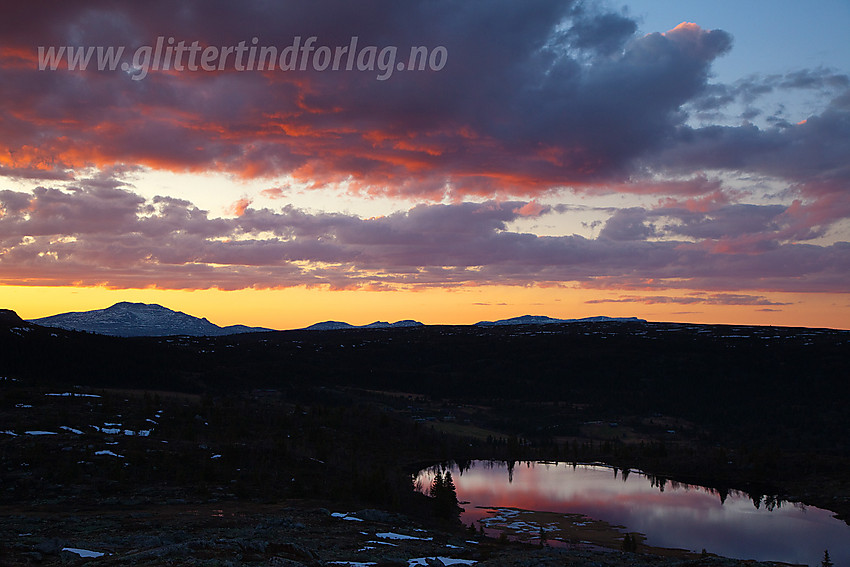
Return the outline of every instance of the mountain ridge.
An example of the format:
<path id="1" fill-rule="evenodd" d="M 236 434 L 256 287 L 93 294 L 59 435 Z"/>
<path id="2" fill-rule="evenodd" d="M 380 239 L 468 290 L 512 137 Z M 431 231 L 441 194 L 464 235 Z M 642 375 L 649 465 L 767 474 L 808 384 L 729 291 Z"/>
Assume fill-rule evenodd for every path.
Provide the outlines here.
<path id="1" fill-rule="evenodd" d="M 28 322 L 42 326 L 62 328 L 68 330 L 92 332 L 104 335 L 126 337 L 183 335 L 196 336 L 218 336 L 251 332 L 265 332 L 273 329 L 235 325 L 223 327 L 213 324 L 207 319 L 192 316 L 180 311 L 175 311 L 157 304 L 125 302 L 117 303 L 105 309 L 65 313 L 29 320 Z"/>
<path id="2" fill-rule="evenodd" d="M 0 309 L 0 325 L 6 326 L 17 325 L 22 325 L 26 324 L 15 311 L 8 309 Z"/>
<path id="3" fill-rule="evenodd" d="M 274 329 L 242 325 L 218 326 L 203 317 L 196 317 L 155 304 L 138 303 L 123 301 L 104 309 L 63 313 L 24 321 L 18 318 L 19 323 L 26 323 L 74 331 L 91 332 L 109 336 L 129 337 L 182 335 L 193 336 L 214 336 L 273 331 Z M 572 319 L 562 319 L 541 315 L 526 315 L 492 321 L 480 321 L 468 326 L 477 327 L 486 327 L 512 325 L 535 325 L 598 322 L 623 322 L 646 323 L 646 320 L 635 317 L 616 317 L 600 316 Z M 409 319 L 392 322 L 378 320 L 361 326 L 335 320 L 322 321 L 299 329 L 313 331 L 357 329 L 387 329 L 425 327 L 423 323 Z M 15 311 L 3 310 L 2 317 L 10 319 L 17 318 Z"/>
<path id="4" fill-rule="evenodd" d="M 540 315 L 524 315 L 511 318 L 493 321 L 480 321 L 468 326 L 477 327 L 484 327 L 514 325 L 532 325 L 600 322 L 619 322 L 646 323 L 646 320 L 635 317 L 619 317 L 597 316 L 574 319 L 561 319 Z M 393 323 L 378 321 L 365 325 L 354 325 L 341 321 L 329 320 L 316 323 L 298 330 L 312 330 L 310 331 L 357 329 L 418 327 L 425 325 L 415 320 L 404 320 Z"/>
<path id="5" fill-rule="evenodd" d="M 402 320 L 392 323 L 381 321 L 377 321 L 364 325 L 353 325 L 346 322 L 336 321 L 329 320 L 313 324 L 298 330 L 334 330 L 357 329 L 388 328 L 400 328 L 419 327 L 426 326 L 422 323 L 414 320 Z"/>
<path id="6" fill-rule="evenodd" d="M 480 321 L 474 325 L 480 327 L 510 325 L 546 324 L 588 322 L 623 322 L 646 323 L 646 320 L 635 317 L 619 317 L 597 316 L 574 319 L 560 319 L 539 315 L 523 315 L 516 317 L 493 321 Z"/>

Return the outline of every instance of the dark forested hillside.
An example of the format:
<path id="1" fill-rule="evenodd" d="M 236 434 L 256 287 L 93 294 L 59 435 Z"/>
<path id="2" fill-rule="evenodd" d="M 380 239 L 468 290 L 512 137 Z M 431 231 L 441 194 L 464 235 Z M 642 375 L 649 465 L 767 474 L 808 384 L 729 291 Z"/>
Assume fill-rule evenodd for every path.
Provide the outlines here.
<path id="1" fill-rule="evenodd" d="M 120 338 L 40 327 L 3 310 L 0 315 L 0 471 L 0 503 L 77 506 L 218 499 L 317 499 L 403 510 L 434 520 L 440 516 L 411 486 L 410 472 L 438 462 L 480 459 L 598 462 L 716 488 L 721 495 L 732 489 L 745 490 L 755 501 L 784 497 L 823 507 L 850 518 L 850 411 L 850 332 L 812 329 L 710 326 L 611 321 L 544 325 L 414 327 L 254 333 L 233 336 Z"/>
<path id="2" fill-rule="evenodd" d="M 315 332 L 291 331 L 221 337 L 115 338 L 14 324 L 0 332 L 1 373 L 42 384 L 177 390 L 198 393 L 215 393 L 262 388 L 340 387 L 400 391 L 470 403 L 558 402 L 569 407 L 589 405 L 598 420 L 625 415 L 671 415 L 697 422 L 721 437 L 752 434 L 788 446 L 847 452 L 850 418 L 845 406 L 850 397 L 850 332 L 808 329 L 608 322 L 483 328 L 438 326 L 403 329 L 360 329 Z"/>

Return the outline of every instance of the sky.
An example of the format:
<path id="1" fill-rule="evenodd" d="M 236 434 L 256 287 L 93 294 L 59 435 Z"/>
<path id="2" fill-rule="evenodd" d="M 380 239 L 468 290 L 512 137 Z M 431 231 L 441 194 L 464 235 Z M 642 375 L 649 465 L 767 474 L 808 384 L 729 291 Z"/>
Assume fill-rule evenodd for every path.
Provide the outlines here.
<path id="1" fill-rule="evenodd" d="M 9 7 L 0 25 L 0 304 L 27 318 L 106 307 L 121 300 L 156 303 L 225 325 L 237 323 L 287 329 L 332 319 L 355 324 L 415 318 L 428 324 L 464 324 L 528 314 L 558 317 L 635 316 L 655 321 L 850 328 L 850 6 L 847 2 L 646 0 L 607 2 L 567 0 L 384 2 L 49 2 Z"/>

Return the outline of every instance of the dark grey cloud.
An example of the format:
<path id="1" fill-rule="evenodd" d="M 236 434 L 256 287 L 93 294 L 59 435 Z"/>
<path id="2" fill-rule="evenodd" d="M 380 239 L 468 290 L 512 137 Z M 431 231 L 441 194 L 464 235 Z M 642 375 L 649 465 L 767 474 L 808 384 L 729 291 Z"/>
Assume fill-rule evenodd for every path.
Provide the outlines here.
<path id="1" fill-rule="evenodd" d="M 602 14 L 595 14 L 588 17 L 578 17 L 567 33 L 571 44 L 578 48 L 595 50 L 604 55 L 612 55 L 622 51 L 627 41 L 631 39 L 637 30 L 637 25 L 635 21 L 625 16 L 614 13 L 606 13 Z"/>
<path id="2" fill-rule="evenodd" d="M 766 95 L 774 92 L 805 89 L 835 96 L 846 91 L 850 86 L 850 78 L 846 74 L 820 67 L 813 69 L 801 69 L 782 75 L 751 75 L 732 84 L 714 83 L 710 85 L 697 97 L 688 104 L 698 110 L 716 110 L 727 106 L 734 102 L 751 105 Z"/>
<path id="3" fill-rule="evenodd" d="M 646 210 L 639 208 L 628 208 L 619 210 L 607 220 L 599 234 L 599 238 L 620 241 L 645 240 L 658 234 L 655 227 L 652 223 L 647 222 L 649 217 Z"/>
<path id="4" fill-rule="evenodd" d="M 47 161 L 62 169 L 127 162 L 174 170 L 224 170 L 246 175 L 292 173 L 320 184 L 347 179 L 366 190 L 429 196 L 449 188 L 459 194 L 536 193 L 564 183 L 627 179 L 634 170 L 633 160 L 663 147 L 687 117 L 680 109 L 708 89 L 711 62 L 731 48 L 730 34 L 685 24 L 667 32 L 638 37 L 633 19 L 595 4 L 556 0 L 443 2 L 378 2 L 360 6 L 349 2 L 285 3 L 162 2 L 61 5 L 55 10 L 15 8 L 8 21 L 16 22 L 3 41 L 29 63 L 0 67 L 0 97 L 13 102 L 0 111 L 0 134 L 26 167 Z M 397 72 L 387 81 L 377 81 L 373 73 L 293 72 L 151 73 L 141 82 L 119 72 L 36 71 L 35 49 L 41 46 L 125 45 L 130 51 L 161 36 L 225 47 L 257 37 L 259 45 L 290 46 L 294 37 L 315 35 L 320 45 L 345 46 L 356 35 L 361 45 L 398 46 L 400 63 L 412 46 L 445 47 L 449 58 L 440 72 Z"/>
<path id="5" fill-rule="evenodd" d="M 680 127 L 668 148 L 653 157 L 654 166 L 683 173 L 704 169 L 750 172 L 754 174 L 774 177 L 799 188 L 804 196 L 814 197 L 828 193 L 846 194 L 850 185 L 850 107 L 847 94 L 835 98 L 822 113 L 792 126 L 761 129 L 751 124 L 735 126 Z"/>

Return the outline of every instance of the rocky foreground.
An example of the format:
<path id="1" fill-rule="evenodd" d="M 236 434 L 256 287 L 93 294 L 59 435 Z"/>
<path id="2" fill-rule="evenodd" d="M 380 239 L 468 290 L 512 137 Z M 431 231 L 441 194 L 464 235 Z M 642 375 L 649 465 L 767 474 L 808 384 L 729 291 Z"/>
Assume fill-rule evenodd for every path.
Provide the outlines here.
<path id="1" fill-rule="evenodd" d="M 600 549 L 584 543 L 555 547 L 505 541 L 446 527 L 424 526 L 405 516 L 376 510 L 333 511 L 302 501 L 290 506 L 228 502 L 189 503 L 185 502 L 139 507 L 113 502 L 99 509 L 64 512 L 46 509 L 15 510 L 5 507 L 0 548 L 0 564 L 11 567 L 23 565 L 160 566 L 164 565 L 309 567 L 318 566 L 510 565 L 520 567 L 538 565 L 610 566 L 652 566 L 699 565 L 713 566 L 760 565 L 710 556 L 687 556 L 669 557 L 649 552 L 632 553 Z"/>
<path id="2" fill-rule="evenodd" d="M 217 400 L 185 395 L 75 389 L 64 391 L 22 385 L 6 379 L 0 397 L 0 566 L 31 565 L 254 565 L 258 566 L 393 565 L 548 565 L 603 566 L 638 565 L 731 565 L 753 564 L 711 556 L 648 548 L 639 542 L 637 553 L 620 551 L 624 535 L 617 529 L 571 532 L 568 542 L 516 542 L 437 519 L 430 511 L 430 499 L 412 490 L 410 477 L 391 463 L 431 454 L 434 463 L 440 447 L 451 453 L 450 438 L 368 406 L 313 401 L 310 407 L 291 403 L 275 393 Z"/>
<path id="3" fill-rule="evenodd" d="M 9 328 L 4 357 L 21 352 L 19 373 L 0 373 L 0 566 L 39 565 L 453 565 L 741 565 L 754 563 L 645 547 L 638 534 L 637 552 L 621 551 L 625 533 L 608 530 L 603 538 L 576 532 L 563 542 L 512 542 L 443 521 L 433 500 L 414 489 L 412 473 L 437 463 L 481 458 L 516 460 L 548 457 L 552 453 L 583 459 L 654 459 L 647 470 L 664 470 L 665 465 L 721 462 L 771 478 L 770 458 L 788 466 L 788 453 L 703 451 L 697 426 L 689 435 L 677 420 L 676 439 L 653 437 L 653 427 L 666 432 L 674 423 L 657 417 L 649 429 L 640 418 L 618 420 L 617 441 L 577 426 L 596 423 L 574 405 L 461 404 L 438 397 L 335 386 L 321 361 L 334 360 L 337 370 L 361 368 L 340 354 L 363 350 L 370 344 L 358 335 L 344 345 L 336 334 L 314 345 L 303 338 L 276 345 L 202 342 L 191 337 L 155 342 L 119 340 L 15 325 Z M 810 492 L 811 482 L 794 491 L 805 503 L 832 502 L 839 513 L 847 495 L 843 448 L 814 459 L 797 459 L 812 469 L 805 478 L 823 478 L 817 493 Z M 501 438 L 498 428 L 528 427 L 545 410 L 555 422 L 575 416 L 574 438 L 523 443 L 515 436 Z M 200 393 L 162 391 L 152 388 L 176 377 L 168 371 L 180 366 L 180 378 L 197 385 Z M 248 375 L 275 375 L 287 371 L 277 388 L 249 388 Z M 124 384 L 122 388 L 85 385 L 93 377 L 74 365 L 91 359 L 103 382 Z M 843 440 L 841 422 L 823 421 L 835 430 L 825 438 Z M 300 350 L 316 351 L 307 365 L 296 366 Z M 135 371 L 144 387 L 125 387 Z M 41 361 L 55 361 L 55 366 L 39 367 Z M 642 465 L 642 460 L 628 460 L 628 466 Z M 290 353 L 266 357 L 270 350 Z"/>

